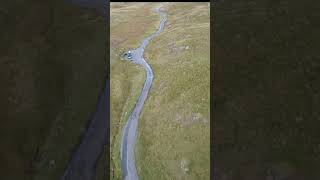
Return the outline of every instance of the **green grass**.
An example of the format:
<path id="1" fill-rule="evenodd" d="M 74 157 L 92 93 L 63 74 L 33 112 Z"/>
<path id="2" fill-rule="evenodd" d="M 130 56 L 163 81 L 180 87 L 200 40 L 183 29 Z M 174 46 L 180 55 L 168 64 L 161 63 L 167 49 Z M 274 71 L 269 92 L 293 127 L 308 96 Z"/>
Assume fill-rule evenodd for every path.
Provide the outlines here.
<path id="1" fill-rule="evenodd" d="M 141 179 L 209 179 L 209 163 L 209 129 L 210 125 L 209 106 L 209 8 L 207 3 L 174 3 L 169 5 L 169 18 L 165 31 L 158 37 L 154 39 L 146 49 L 146 56 L 154 71 L 155 76 L 152 88 L 141 117 L 139 127 L 136 153 L 138 173 Z M 120 55 L 129 48 L 136 48 L 141 40 L 151 34 L 159 27 L 160 19 L 159 15 L 150 10 L 159 4 L 155 3 L 111 3 L 111 114 L 111 160 L 110 164 L 111 170 L 110 174 L 112 179 L 121 179 L 120 152 L 121 133 L 130 112 L 140 93 L 145 77 L 144 71 L 136 65 L 120 60 Z M 181 167 L 181 162 L 185 162 L 184 168 L 189 168 L 188 173 L 184 173 Z M 181 51 L 179 47 L 188 45 L 190 49 Z M 116 176 L 112 178 L 112 168 Z M 169 44 L 174 43 L 174 48 Z"/>
<path id="2" fill-rule="evenodd" d="M 146 103 L 141 116 L 138 133 L 138 139 L 136 152 L 137 164 L 139 176 L 142 180 L 153 179 L 209 179 L 210 171 L 210 108 L 209 104 L 210 90 L 209 68 L 210 60 L 210 29 L 209 10 L 208 3 L 170 3 L 168 7 L 165 9 L 168 13 L 168 19 L 166 27 L 162 34 L 153 39 L 146 49 L 146 58 L 150 63 L 154 71 L 154 80 L 149 97 Z"/>
<path id="3" fill-rule="evenodd" d="M 139 45 L 141 40 L 157 29 L 159 18 L 151 9 L 158 3 L 111 3 L 110 39 L 111 64 L 110 71 L 111 86 L 110 95 L 110 110 L 111 114 L 110 129 L 110 167 L 111 171 L 110 173 L 111 179 L 122 179 L 120 161 L 120 150 L 122 130 L 133 107 L 141 91 L 145 78 L 145 71 L 140 67 L 131 63 L 119 59 L 123 53 L 130 48 L 137 48 Z M 112 177 L 112 168 L 114 171 L 114 177 Z"/>

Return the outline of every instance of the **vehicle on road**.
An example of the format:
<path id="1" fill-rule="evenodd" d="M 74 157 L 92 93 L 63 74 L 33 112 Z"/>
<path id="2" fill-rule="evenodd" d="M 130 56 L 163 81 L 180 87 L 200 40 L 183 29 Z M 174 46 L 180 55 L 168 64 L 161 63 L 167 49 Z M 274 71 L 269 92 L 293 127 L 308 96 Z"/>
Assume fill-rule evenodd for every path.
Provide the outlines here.
<path id="1" fill-rule="evenodd" d="M 132 55 L 131 51 L 128 51 L 127 57 L 128 59 L 132 59 Z"/>

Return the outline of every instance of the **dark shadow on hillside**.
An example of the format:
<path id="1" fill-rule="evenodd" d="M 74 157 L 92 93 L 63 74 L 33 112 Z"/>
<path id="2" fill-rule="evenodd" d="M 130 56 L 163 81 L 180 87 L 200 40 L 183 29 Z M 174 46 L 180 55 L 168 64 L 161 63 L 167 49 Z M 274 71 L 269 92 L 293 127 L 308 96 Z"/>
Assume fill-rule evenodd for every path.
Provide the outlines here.
<path id="1" fill-rule="evenodd" d="M 320 133 L 319 128 L 320 106 L 320 74 L 319 45 L 318 33 L 320 29 L 319 22 L 320 12 L 319 3 L 313 3 L 294 1 L 265 1 L 251 1 L 241 2 L 221 1 L 214 4 L 214 19 L 213 23 L 214 49 L 213 65 L 211 71 L 213 71 L 213 102 L 214 121 L 213 137 L 214 149 L 212 149 L 214 159 L 215 179 L 220 180 L 243 180 L 288 179 L 292 180 L 313 179 L 320 179 L 319 167 L 320 163 Z"/>
<path id="2" fill-rule="evenodd" d="M 102 14 L 89 8 L 83 8 L 61 1 L 51 1 L 32 0 L 28 1 L 6 0 L 0 2 L 0 25 L 1 29 L 0 40 L 0 79 L 1 83 L 0 94 L 0 124 L 0 159 L 1 163 L 0 170 L 0 179 L 60 179 L 73 150 L 81 141 L 81 137 L 84 133 L 90 117 L 96 110 L 99 94 L 104 87 L 106 79 L 106 54 L 107 44 L 106 22 Z"/>

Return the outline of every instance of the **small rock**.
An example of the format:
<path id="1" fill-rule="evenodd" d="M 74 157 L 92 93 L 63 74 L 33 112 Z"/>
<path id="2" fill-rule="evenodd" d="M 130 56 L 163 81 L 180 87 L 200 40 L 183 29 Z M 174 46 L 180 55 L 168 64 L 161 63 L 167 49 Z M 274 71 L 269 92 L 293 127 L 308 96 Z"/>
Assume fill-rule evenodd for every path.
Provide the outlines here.
<path id="1" fill-rule="evenodd" d="M 55 160 L 50 160 L 49 163 L 49 164 L 52 168 L 55 164 Z"/>
<path id="2" fill-rule="evenodd" d="M 187 166 L 189 166 L 189 162 L 185 159 L 184 159 L 182 160 L 181 161 L 181 169 L 186 173 L 190 172 L 189 171 L 189 167 Z"/>

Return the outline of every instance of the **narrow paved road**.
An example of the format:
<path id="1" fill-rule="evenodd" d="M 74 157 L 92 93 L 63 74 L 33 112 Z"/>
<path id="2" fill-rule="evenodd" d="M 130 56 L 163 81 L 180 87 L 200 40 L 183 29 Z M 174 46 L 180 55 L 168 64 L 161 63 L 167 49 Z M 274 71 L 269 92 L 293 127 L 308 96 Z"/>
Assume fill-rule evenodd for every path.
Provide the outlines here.
<path id="1" fill-rule="evenodd" d="M 152 39 L 163 31 L 167 18 L 167 14 L 159 10 L 163 5 L 162 3 L 161 6 L 155 9 L 155 12 L 160 14 L 161 18 L 160 26 L 158 30 L 142 41 L 140 47 L 131 51 L 132 55 L 132 62 L 141 65 L 146 71 L 146 79 L 143 88 L 139 97 L 132 112 L 129 116 L 128 120 L 123 130 L 123 133 L 121 147 L 121 162 L 123 178 L 126 180 L 139 180 L 135 164 L 134 147 L 136 142 L 136 138 L 138 123 L 138 119 L 152 84 L 153 78 L 153 72 L 150 66 L 143 57 L 145 48 Z"/>

